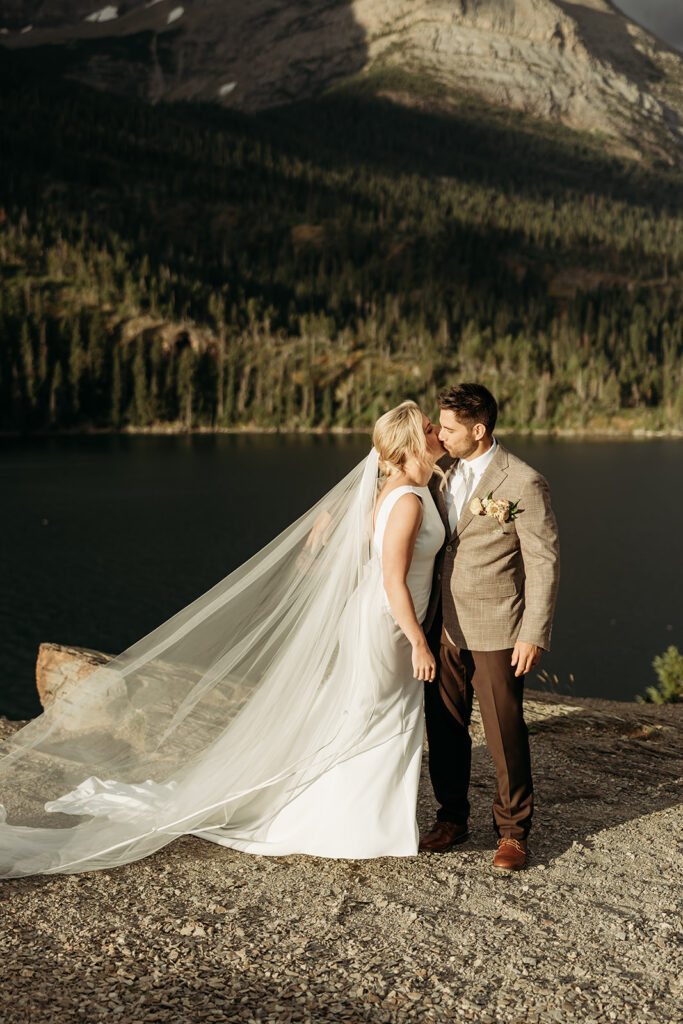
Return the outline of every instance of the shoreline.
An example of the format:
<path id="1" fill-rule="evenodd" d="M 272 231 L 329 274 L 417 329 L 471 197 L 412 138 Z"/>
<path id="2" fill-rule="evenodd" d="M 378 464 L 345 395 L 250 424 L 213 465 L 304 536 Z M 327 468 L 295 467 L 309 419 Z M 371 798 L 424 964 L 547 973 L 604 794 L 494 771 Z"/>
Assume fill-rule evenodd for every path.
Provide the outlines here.
<path id="1" fill-rule="evenodd" d="M 81 428 L 24 432 L 4 430 L 0 431 L 0 439 L 26 440 L 61 437 L 113 436 L 174 436 L 217 435 L 332 436 L 369 436 L 372 428 L 334 426 L 330 427 L 267 427 L 251 424 L 228 427 L 212 426 L 200 426 L 187 429 L 174 424 L 145 427 L 127 427 L 117 430 L 110 428 Z M 629 431 L 604 429 L 598 430 L 586 430 L 578 428 L 517 429 L 513 428 L 500 428 L 495 431 L 497 436 L 576 441 L 618 441 L 683 440 L 683 429 L 651 430 L 640 428 Z"/>

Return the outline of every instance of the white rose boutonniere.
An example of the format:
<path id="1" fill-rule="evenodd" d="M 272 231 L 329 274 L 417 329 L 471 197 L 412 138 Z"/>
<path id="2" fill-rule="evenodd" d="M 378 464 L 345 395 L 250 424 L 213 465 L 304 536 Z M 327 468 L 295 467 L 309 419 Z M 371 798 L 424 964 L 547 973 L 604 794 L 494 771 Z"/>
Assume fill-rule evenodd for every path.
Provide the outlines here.
<path id="1" fill-rule="evenodd" d="M 472 498 L 469 504 L 469 510 L 476 516 L 487 516 L 491 518 L 493 522 L 497 522 L 502 525 L 504 522 L 512 521 L 520 514 L 519 501 L 512 502 L 505 498 L 493 499 L 491 491 L 485 498 L 481 499 L 477 497 Z"/>

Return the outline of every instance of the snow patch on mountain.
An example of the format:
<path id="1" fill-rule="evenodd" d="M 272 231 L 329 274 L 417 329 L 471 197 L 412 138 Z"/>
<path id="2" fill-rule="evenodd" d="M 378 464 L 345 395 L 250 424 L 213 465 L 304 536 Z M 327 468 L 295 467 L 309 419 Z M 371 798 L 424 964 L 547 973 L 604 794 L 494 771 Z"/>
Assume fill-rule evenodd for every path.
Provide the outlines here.
<path id="1" fill-rule="evenodd" d="M 98 23 L 112 21 L 118 17 L 118 7 L 112 5 L 108 5 L 103 8 L 88 15 L 84 20 L 90 22 L 96 22 Z"/>

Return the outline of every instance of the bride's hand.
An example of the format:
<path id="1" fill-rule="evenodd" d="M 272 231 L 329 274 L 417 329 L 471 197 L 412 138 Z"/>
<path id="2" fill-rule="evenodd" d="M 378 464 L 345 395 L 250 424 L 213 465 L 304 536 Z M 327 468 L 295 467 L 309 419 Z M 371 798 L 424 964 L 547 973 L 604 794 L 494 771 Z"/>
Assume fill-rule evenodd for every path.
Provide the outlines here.
<path id="1" fill-rule="evenodd" d="M 300 572 L 307 573 L 319 549 L 326 546 L 333 530 L 334 520 L 328 510 L 324 509 L 320 514 L 313 525 L 302 550 L 297 557 L 296 565 Z"/>
<path id="2" fill-rule="evenodd" d="M 420 640 L 412 645 L 412 656 L 413 674 L 415 678 L 424 681 L 434 681 L 436 674 L 436 663 L 435 658 L 425 640 Z"/>

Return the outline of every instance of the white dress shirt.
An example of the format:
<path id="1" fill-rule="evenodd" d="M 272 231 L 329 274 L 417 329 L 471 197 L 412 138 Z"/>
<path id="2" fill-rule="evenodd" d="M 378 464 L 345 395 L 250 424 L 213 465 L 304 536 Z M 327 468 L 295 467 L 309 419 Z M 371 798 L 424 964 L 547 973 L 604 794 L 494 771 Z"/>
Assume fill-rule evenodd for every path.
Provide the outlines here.
<path id="1" fill-rule="evenodd" d="M 451 532 L 455 529 L 466 502 L 470 500 L 484 473 L 491 461 L 497 448 L 497 443 L 494 436 L 492 446 L 483 454 L 471 460 L 459 459 L 449 477 L 444 495 Z"/>

